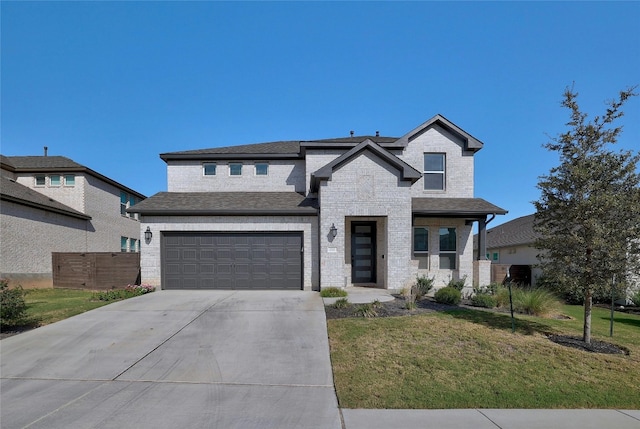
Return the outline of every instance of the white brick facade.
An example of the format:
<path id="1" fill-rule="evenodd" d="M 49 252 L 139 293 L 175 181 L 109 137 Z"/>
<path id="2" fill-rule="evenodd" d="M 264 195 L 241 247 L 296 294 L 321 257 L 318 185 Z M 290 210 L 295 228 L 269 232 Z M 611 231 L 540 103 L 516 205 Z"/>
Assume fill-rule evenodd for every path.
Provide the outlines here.
<path id="1" fill-rule="evenodd" d="M 231 148 L 179 152 L 161 155 L 167 163 L 168 195 L 159 196 L 157 206 L 147 199 L 149 209 L 139 209 L 142 216 L 141 232 L 148 226 L 155 235 L 152 243 L 142 246 L 142 280 L 162 286 L 161 234 L 170 231 L 303 231 L 305 247 L 304 268 L 303 288 L 346 287 L 356 284 L 398 290 L 414 284 L 417 274 L 436 278 L 436 287 L 442 287 L 451 280 L 465 279 L 466 294 L 475 282 L 483 282 L 489 271 L 487 264 L 474 264 L 472 230 L 473 222 L 484 222 L 486 215 L 482 210 L 505 211 L 484 201 L 480 209 L 462 207 L 466 203 L 475 204 L 474 191 L 474 153 L 482 147 L 482 143 L 438 115 L 401 138 L 368 137 L 298 142 L 298 149 L 289 145 L 284 153 L 280 144 L 251 145 L 257 152 L 248 154 L 246 145 L 237 153 Z M 258 209 L 252 217 L 244 213 L 242 194 L 249 194 L 257 200 L 256 192 L 297 193 L 317 202 L 317 215 L 297 219 L 289 213 L 277 216 L 264 216 Z M 352 264 L 352 237 L 352 229 L 358 226 L 369 228 L 365 239 L 372 239 L 371 260 L 356 260 L 373 268 L 358 276 Z M 424 153 L 443 154 L 445 159 L 444 190 L 424 190 Z M 455 269 L 440 269 L 439 231 L 441 227 L 456 228 Z M 428 257 L 413 253 L 413 226 L 428 227 L 430 240 Z M 198 213 L 208 209 L 196 203 L 189 207 L 179 207 L 178 198 L 198 198 L 188 193 L 211 193 L 211 215 L 199 217 Z M 254 174 L 253 164 L 264 162 L 269 164 L 269 176 L 261 177 Z M 234 162 L 243 162 L 242 175 L 229 175 L 229 165 Z M 203 169 L 204 162 L 216 164 L 216 176 L 204 176 Z M 338 230 L 335 238 L 329 234 L 333 225 Z M 214 203 L 224 193 L 225 203 Z M 290 159 L 275 159 L 286 154 Z M 415 210 L 414 201 L 420 205 Z M 447 200 L 453 203 L 440 204 Z"/>
<path id="2" fill-rule="evenodd" d="M 303 289 L 308 290 L 317 290 L 319 282 L 318 251 L 318 231 L 315 217 L 307 216 L 286 216 L 282 217 L 266 216 L 222 216 L 218 217 L 200 216 L 176 216 L 168 218 L 161 216 L 146 216 L 140 227 L 140 233 L 142 237 L 148 226 L 153 234 L 151 242 L 143 242 L 141 252 L 141 271 L 142 282 L 161 287 L 162 272 L 161 237 L 164 232 L 186 231 L 217 232 L 245 232 L 249 231 L 264 232 L 303 232 Z"/>

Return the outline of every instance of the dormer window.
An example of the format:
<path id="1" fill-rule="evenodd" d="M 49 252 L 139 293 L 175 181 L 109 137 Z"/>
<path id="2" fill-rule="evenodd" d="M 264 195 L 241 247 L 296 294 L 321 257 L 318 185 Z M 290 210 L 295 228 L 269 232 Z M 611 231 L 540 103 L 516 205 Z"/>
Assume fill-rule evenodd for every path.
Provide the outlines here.
<path id="1" fill-rule="evenodd" d="M 445 165 L 446 163 L 445 154 L 441 153 L 424 153 L 424 169 L 423 174 L 424 190 L 432 190 L 441 191 L 445 190 Z"/>

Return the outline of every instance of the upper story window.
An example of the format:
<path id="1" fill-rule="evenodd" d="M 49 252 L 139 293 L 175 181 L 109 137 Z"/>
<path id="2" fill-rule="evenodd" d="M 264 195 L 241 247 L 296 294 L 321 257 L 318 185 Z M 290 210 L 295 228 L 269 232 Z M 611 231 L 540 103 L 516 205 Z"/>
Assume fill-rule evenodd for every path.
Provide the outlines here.
<path id="1" fill-rule="evenodd" d="M 131 195 L 124 191 L 120 191 L 120 212 L 122 216 L 128 216 L 134 219 L 137 219 L 137 213 L 129 213 L 129 215 L 126 211 L 127 209 L 134 206 L 139 200 L 135 196 Z"/>
<path id="2" fill-rule="evenodd" d="M 214 163 L 204 163 L 203 166 L 203 175 L 206 176 L 215 176 L 216 174 L 216 164 Z"/>
<path id="3" fill-rule="evenodd" d="M 129 251 L 132 252 L 138 252 L 138 240 L 133 238 L 130 238 L 130 242 Z"/>
<path id="4" fill-rule="evenodd" d="M 456 269 L 457 253 L 457 237 L 456 228 L 449 228 L 445 227 L 439 229 L 440 249 L 439 248 L 440 269 L 449 269 L 453 270 Z"/>
<path id="5" fill-rule="evenodd" d="M 428 256 L 428 227 L 414 227 L 413 232 L 413 245 L 414 253 L 420 256 Z"/>
<path id="6" fill-rule="evenodd" d="M 62 182 L 62 179 L 60 175 L 50 175 L 49 178 L 50 182 L 50 186 L 55 187 L 61 186 Z"/>
<path id="7" fill-rule="evenodd" d="M 229 166 L 229 175 L 232 176 L 241 176 L 242 174 L 242 168 L 243 164 L 241 163 L 230 163 Z"/>
<path id="8" fill-rule="evenodd" d="M 445 165 L 446 163 L 445 154 L 439 153 L 424 153 L 424 169 L 423 173 L 424 189 L 427 190 L 445 190 Z"/>
<path id="9" fill-rule="evenodd" d="M 125 216 L 127 215 L 126 210 L 127 209 L 128 197 L 126 193 L 127 192 L 121 191 L 120 196 L 121 201 L 120 204 L 120 209 L 121 215 Z"/>
<path id="10" fill-rule="evenodd" d="M 34 177 L 35 181 L 35 186 L 38 187 L 44 187 L 46 184 L 46 176 L 44 175 L 37 175 Z"/>
<path id="11" fill-rule="evenodd" d="M 258 176 L 267 176 L 268 174 L 268 170 L 269 164 L 265 163 L 256 163 L 255 166 L 255 175 Z"/>
<path id="12" fill-rule="evenodd" d="M 75 186 L 75 175 L 64 175 L 64 185 L 67 186 Z"/>
<path id="13" fill-rule="evenodd" d="M 126 237 L 121 236 L 121 252 L 127 252 L 128 248 L 128 238 Z"/>

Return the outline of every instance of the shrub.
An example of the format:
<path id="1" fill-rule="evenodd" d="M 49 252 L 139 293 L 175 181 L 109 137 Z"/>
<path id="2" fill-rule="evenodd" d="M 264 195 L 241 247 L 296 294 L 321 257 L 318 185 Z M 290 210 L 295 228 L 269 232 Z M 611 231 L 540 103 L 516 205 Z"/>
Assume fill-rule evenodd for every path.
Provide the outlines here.
<path id="1" fill-rule="evenodd" d="M 345 297 L 347 296 L 347 292 L 343 289 L 335 287 L 329 287 L 321 290 L 320 294 L 322 298 L 341 297 Z"/>
<path id="2" fill-rule="evenodd" d="M 361 304 L 356 308 L 356 312 L 355 312 L 357 316 L 364 317 L 368 318 L 377 317 L 378 315 L 376 308 L 378 306 L 374 306 L 374 303 L 364 303 L 366 304 Z"/>
<path id="3" fill-rule="evenodd" d="M 544 289 L 538 288 L 527 290 L 516 288 L 513 296 L 514 310 L 520 313 L 537 316 L 541 316 L 555 312 L 560 307 L 560 303 L 556 296 Z"/>
<path id="4" fill-rule="evenodd" d="M 447 286 L 438 290 L 435 294 L 434 299 L 439 303 L 447 304 L 452 305 L 456 305 L 460 303 L 461 297 L 461 293 L 458 289 L 451 287 Z"/>
<path id="5" fill-rule="evenodd" d="M 405 308 L 408 310 L 414 310 L 418 307 L 417 306 L 415 302 L 416 301 L 407 301 L 405 305 Z"/>
<path id="6" fill-rule="evenodd" d="M 16 326 L 25 323 L 27 318 L 26 313 L 27 306 L 24 299 L 25 293 L 26 293 L 20 285 L 9 290 L 8 280 L 2 279 L 0 281 L 0 326 Z"/>
<path id="7" fill-rule="evenodd" d="M 351 306 L 351 305 L 347 299 L 348 298 L 340 298 L 336 300 L 336 301 L 333 305 L 334 308 L 338 309 L 347 308 Z"/>
<path id="8" fill-rule="evenodd" d="M 631 300 L 634 304 L 636 306 L 640 307 L 640 289 L 636 291 L 635 292 L 635 293 L 631 295 Z"/>
<path id="9" fill-rule="evenodd" d="M 452 277 L 449 281 L 446 287 L 454 288 L 455 289 L 461 292 L 465 285 L 467 276 L 463 276 L 463 278 L 456 280 L 455 281 Z"/>
<path id="10" fill-rule="evenodd" d="M 471 300 L 471 304 L 476 307 L 493 308 L 496 306 L 496 299 L 492 295 L 484 293 L 475 294 L 477 295 L 472 296 Z"/>
<path id="11" fill-rule="evenodd" d="M 416 299 L 420 299 L 430 292 L 434 285 L 435 277 L 429 278 L 424 275 L 416 277 Z"/>

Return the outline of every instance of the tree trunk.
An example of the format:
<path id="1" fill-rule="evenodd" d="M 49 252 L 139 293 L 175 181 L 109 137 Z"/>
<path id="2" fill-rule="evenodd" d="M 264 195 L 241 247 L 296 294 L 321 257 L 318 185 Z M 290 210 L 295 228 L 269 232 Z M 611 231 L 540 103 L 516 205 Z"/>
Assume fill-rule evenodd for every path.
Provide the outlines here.
<path id="1" fill-rule="evenodd" d="M 583 341 L 589 345 L 591 341 L 591 323 L 592 301 L 592 292 L 590 287 L 585 290 L 584 309 L 584 318 Z"/>

